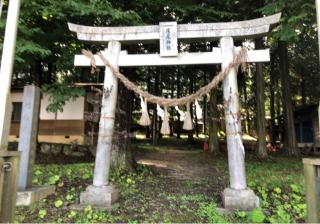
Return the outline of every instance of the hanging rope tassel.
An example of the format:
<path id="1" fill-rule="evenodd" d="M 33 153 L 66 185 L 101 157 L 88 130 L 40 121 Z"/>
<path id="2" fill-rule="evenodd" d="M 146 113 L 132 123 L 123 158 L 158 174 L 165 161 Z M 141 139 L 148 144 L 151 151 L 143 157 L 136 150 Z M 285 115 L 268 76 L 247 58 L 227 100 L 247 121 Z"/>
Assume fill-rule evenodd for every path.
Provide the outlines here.
<path id="1" fill-rule="evenodd" d="M 140 96 L 141 103 L 142 113 L 141 117 L 138 123 L 140 124 L 138 125 L 145 126 L 150 126 L 151 123 L 150 120 L 148 113 L 147 106 L 147 100 L 144 101 L 142 97 Z"/>
<path id="2" fill-rule="evenodd" d="M 168 135 L 170 134 L 170 129 L 168 116 L 167 107 L 164 107 L 164 115 L 162 124 L 161 131 L 160 129 L 161 134 Z"/>
<path id="3" fill-rule="evenodd" d="M 161 119 L 162 121 L 164 118 L 164 112 L 162 108 L 157 104 L 157 114 Z"/>
<path id="4" fill-rule="evenodd" d="M 185 115 L 185 121 L 184 119 L 183 129 L 186 130 L 191 130 L 193 129 L 193 125 L 191 117 L 190 108 L 190 104 L 187 104 L 187 111 Z"/>
<path id="5" fill-rule="evenodd" d="M 185 119 L 185 113 L 181 110 L 180 110 L 178 106 L 175 106 L 175 110 L 179 113 L 180 117 L 180 121 L 184 121 Z"/>
<path id="6" fill-rule="evenodd" d="M 195 101 L 196 111 L 197 119 L 200 120 L 202 119 L 202 110 L 199 103 L 197 99 Z"/>

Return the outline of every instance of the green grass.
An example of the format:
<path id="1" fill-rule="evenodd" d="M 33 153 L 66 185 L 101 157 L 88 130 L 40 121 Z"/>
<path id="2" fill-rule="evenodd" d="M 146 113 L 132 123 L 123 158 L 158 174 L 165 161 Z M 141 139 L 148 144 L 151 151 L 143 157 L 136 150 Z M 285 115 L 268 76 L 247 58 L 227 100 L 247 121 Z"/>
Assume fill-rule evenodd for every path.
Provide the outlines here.
<path id="1" fill-rule="evenodd" d="M 248 186 L 256 192 L 261 201 L 261 208 L 257 209 L 252 212 L 236 212 L 231 215 L 223 216 L 217 212 L 216 208 L 222 205 L 219 197 L 220 189 L 214 189 L 209 181 L 195 182 L 191 180 L 174 180 L 162 175 L 156 175 L 147 168 L 139 165 L 137 173 L 129 173 L 122 170 L 112 170 L 111 181 L 121 192 L 120 200 L 114 206 L 112 212 L 106 212 L 93 209 L 89 206 L 82 212 L 71 209 L 70 205 L 78 202 L 80 194 L 92 181 L 93 164 L 55 165 L 37 165 L 34 170 L 33 184 L 38 185 L 56 185 L 57 190 L 55 194 L 38 202 L 30 207 L 19 207 L 16 212 L 16 222 L 70 222 L 74 223 L 93 222 L 127 222 L 131 223 L 144 222 L 262 222 L 282 223 L 301 222 L 306 221 L 306 207 L 303 183 L 304 183 L 301 159 L 277 157 L 272 157 L 264 161 L 260 161 L 249 155 L 246 164 Z M 227 174 L 227 160 L 223 157 L 218 157 L 215 163 L 222 176 Z"/>
<path id="2" fill-rule="evenodd" d="M 304 181 L 302 160 L 299 158 L 290 158 L 278 156 L 271 157 L 265 160 L 258 160 L 251 155 L 247 155 L 246 164 L 247 183 L 249 188 L 253 189 L 260 199 L 260 209 L 264 215 L 261 222 L 281 223 L 302 222 L 306 220 L 306 206 L 304 186 Z M 241 213 L 236 213 L 232 220 L 236 222 L 256 222 L 256 220 L 252 219 L 252 214 L 243 212 Z M 220 169 L 227 171 L 227 165 L 224 160 L 219 162 Z M 254 212 L 259 213 L 259 209 Z"/>

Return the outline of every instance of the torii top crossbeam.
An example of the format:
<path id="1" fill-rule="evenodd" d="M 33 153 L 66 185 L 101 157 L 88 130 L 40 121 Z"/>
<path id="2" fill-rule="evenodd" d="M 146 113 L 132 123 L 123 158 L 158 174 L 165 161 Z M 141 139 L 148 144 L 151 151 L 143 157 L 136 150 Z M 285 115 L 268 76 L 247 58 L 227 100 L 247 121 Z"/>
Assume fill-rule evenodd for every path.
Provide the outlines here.
<path id="1" fill-rule="evenodd" d="M 206 64 L 217 64 L 221 63 L 221 49 L 212 49 L 212 52 L 182 53 L 178 53 L 178 39 L 215 39 L 223 37 L 242 38 L 251 38 L 259 36 L 263 36 L 270 31 L 270 25 L 277 23 L 280 19 L 281 13 L 257 19 L 237 22 L 214 23 L 192 24 L 178 24 L 175 22 L 161 22 L 156 26 L 141 26 L 119 27 L 97 27 L 77 25 L 69 23 L 69 29 L 77 33 L 77 36 L 79 40 L 108 42 L 112 41 L 125 42 L 139 42 L 160 40 L 160 54 L 136 54 L 132 55 L 128 54 L 123 50 L 119 56 L 118 66 L 122 67 L 129 66 L 148 66 L 171 65 Z M 264 50 L 248 51 L 248 62 L 265 62 L 270 60 L 268 49 Z M 82 55 L 75 55 L 75 66 L 86 66 L 90 65 L 90 60 Z M 99 57 L 96 57 L 97 65 L 101 66 L 105 65 L 101 61 Z"/>
<path id="2" fill-rule="evenodd" d="M 251 20 L 233 22 L 211 23 L 189 24 L 177 24 L 177 39 L 194 39 L 198 38 L 207 39 L 215 39 L 228 36 L 235 38 L 251 38 L 259 36 L 263 36 L 268 33 L 270 29 L 270 25 L 278 23 L 282 14 L 280 13 L 273 15 Z M 69 28 L 71 31 L 76 32 L 79 40 L 108 42 L 109 41 L 132 42 L 148 40 L 159 40 L 160 38 L 161 25 L 143 26 L 113 27 L 96 27 L 79 25 L 68 23 Z"/>

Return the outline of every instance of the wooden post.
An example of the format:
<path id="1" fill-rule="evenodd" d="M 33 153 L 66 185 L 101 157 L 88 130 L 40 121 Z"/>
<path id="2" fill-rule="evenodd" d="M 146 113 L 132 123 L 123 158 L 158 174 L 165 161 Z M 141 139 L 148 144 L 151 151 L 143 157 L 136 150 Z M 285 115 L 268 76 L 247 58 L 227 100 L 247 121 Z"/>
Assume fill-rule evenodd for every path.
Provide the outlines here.
<path id="1" fill-rule="evenodd" d="M 320 221 L 320 159 L 303 159 L 304 168 L 305 184 L 306 193 L 307 207 L 307 222 L 312 223 L 319 223 Z"/>
<path id="2" fill-rule="evenodd" d="M 317 15 L 317 19 L 318 35 L 318 40 L 319 56 L 319 63 L 320 61 L 320 0 L 316 0 L 316 5 Z"/>
<path id="3" fill-rule="evenodd" d="M 17 181 L 19 166 L 19 152 L 11 152 L 7 151 L 8 137 L 10 126 L 12 109 L 12 105 L 10 99 L 10 91 L 11 81 L 14 59 L 19 11 L 20 11 L 20 0 L 10 0 L 9 5 L 2 53 L 0 73 L 0 115 L 0 162 L 2 163 L 0 169 L 0 190 L 1 188 L 0 197 L 1 198 L 0 205 L 0 223 L 14 222 L 15 205 L 16 201 Z"/>
<path id="4" fill-rule="evenodd" d="M 14 216 L 16 204 L 17 189 L 18 175 L 19 167 L 20 153 L 16 151 L 15 152 L 9 151 L 0 151 L 0 163 L 1 167 L 0 174 L 0 183 L 2 190 L 0 193 L 1 202 L 0 211 L 0 223 L 14 223 Z"/>
<path id="5" fill-rule="evenodd" d="M 16 39 L 18 22 L 18 18 L 20 9 L 20 0 L 10 0 L 9 5 L 6 26 L 2 54 L 0 73 L 0 100 L 1 104 L 0 105 L 0 150 L 6 150 L 7 146 L 8 138 L 8 132 L 9 128 L 8 123 L 10 122 L 11 112 L 10 102 L 9 100 L 11 80 L 13 67 Z"/>
<path id="6" fill-rule="evenodd" d="M 320 130 L 320 102 L 319 100 L 318 111 L 318 118 L 319 128 L 319 132 Z"/>
<path id="7" fill-rule="evenodd" d="M 7 94 L 6 96 L 6 100 L 4 110 L 4 121 L 3 126 L 0 125 L 0 130 L 1 130 L 0 135 L 0 150 L 6 151 L 8 146 L 8 139 L 10 130 L 11 122 L 11 118 L 13 107 L 11 100 L 10 94 Z M 2 106 L 1 104 L 0 107 Z M 2 131 L 1 129 L 2 128 Z"/>

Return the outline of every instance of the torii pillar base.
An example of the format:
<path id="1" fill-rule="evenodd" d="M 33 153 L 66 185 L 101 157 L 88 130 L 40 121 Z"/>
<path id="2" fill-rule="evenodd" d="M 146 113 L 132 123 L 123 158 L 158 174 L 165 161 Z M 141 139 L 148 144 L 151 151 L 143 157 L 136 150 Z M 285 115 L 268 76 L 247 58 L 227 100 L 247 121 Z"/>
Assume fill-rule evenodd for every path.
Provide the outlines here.
<path id="1" fill-rule="evenodd" d="M 222 193 L 222 199 L 225 210 L 232 211 L 238 210 L 243 211 L 250 211 L 254 209 L 259 207 L 259 199 L 251 189 L 238 190 L 229 188 L 226 188 Z"/>
<path id="2" fill-rule="evenodd" d="M 18 191 L 17 194 L 16 202 L 16 206 L 29 206 L 38 201 L 46 197 L 55 193 L 55 186 L 32 186 L 32 187 L 22 190 Z"/>
<path id="3" fill-rule="evenodd" d="M 80 203 L 81 204 L 72 206 L 73 208 L 78 209 L 82 209 L 89 205 L 93 207 L 94 208 L 104 210 L 111 210 L 112 206 L 113 203 L 118 200 L 119 196 L 119 191 L 112 186 L 106 186 L 98 187 L 91 185 L 87 187 L 86 191 L 81 193 L 80 196 Z"/>

